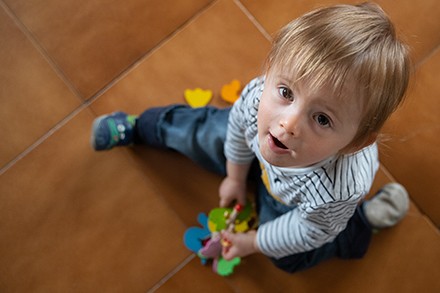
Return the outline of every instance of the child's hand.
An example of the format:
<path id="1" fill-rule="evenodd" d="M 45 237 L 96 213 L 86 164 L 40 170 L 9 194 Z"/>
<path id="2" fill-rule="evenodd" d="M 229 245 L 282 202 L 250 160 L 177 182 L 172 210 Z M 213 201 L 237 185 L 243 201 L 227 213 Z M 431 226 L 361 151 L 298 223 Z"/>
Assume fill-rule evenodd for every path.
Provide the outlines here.
<path id="1" fill-rule="evenodd" d="M 246 201 L 246 192 L 247 190 L 246 185 L 247 175 L 251 164 L 237 164 L 227 160 L 226 164 L 227 174 L 220 186 L 219 190 L 220 200 L 220 207 L 228 207 L 235 199 L 239 205 L 240 204 L 244 205 Z"/>
<path id="2" fill-rule="evenodd" d="M 236 234 L 228 232 L 222 232 L 222 238 L 227 241 L 230 245 L 226 247 L 223 247 L 222 253 L 223 259 L 230 260 L 236 257 L 244 257 L 251 254 L 255 253 L 260 252 L 256 243 L 256 230 L 252 230 L 246 233 L 236 233 Z"/>
<path id="3" fill-rule="evenodd" d="M 234 179 L 230 177 L 225 177 L 222 182 L 219 189 L 220 203 L 220 207 L 226 207 L 230 205 L 235 199 L 239 205 L 240 204 L 245 205 L 246 201 L 246 182 L 244 181 Z"/>

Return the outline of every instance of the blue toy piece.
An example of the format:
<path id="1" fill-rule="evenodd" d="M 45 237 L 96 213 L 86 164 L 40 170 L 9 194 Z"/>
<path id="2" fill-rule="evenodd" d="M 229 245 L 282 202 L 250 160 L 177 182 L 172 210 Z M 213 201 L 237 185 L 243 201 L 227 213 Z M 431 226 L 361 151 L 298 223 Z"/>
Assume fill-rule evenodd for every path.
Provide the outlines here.
<path id="1" fill-rule="evenodd" d="M 197 254 L 203 247 L 203 242 L 207 241 L 211 237 L 211 233 L 208 228 L 208 218 L 206 214 L 200 213 L 198 216 L 198 221 L 202 226 L 202 228 L 198 227 L 191 227 L 186 230 L 184 236 L 184 243 L 187 248 L 191 251 Z M 207 261 L 205 258 L 201 258 L 201 262 L 205 265 Z"/>
<path id="2" fill-rule="evenodd" d="M 198 216 L 198 221 L 202 226 L 202 228 L 198 227 L 191 227 L 187 229 L 184 235 L 184 243 L 187 248 L 191 251 L 198 253 L 198 251 L 202 248 L 203 248 L 202 242 L 210 238 L 211 234 L 211 233 L 208 228 L 208 218 L 206 214 L 202 213 L 201 212 Z"/>

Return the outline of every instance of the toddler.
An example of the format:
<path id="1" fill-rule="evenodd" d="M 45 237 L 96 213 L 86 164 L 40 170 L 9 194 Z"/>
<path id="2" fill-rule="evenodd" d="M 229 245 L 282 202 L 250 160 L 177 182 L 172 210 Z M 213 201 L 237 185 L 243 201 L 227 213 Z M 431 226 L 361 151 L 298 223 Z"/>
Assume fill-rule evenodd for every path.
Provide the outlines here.
<path id="1" fill-rule="evenodd" d="M 231 109 L 208 107 L 194 109 L 182 104 L 149 109 L 138 116 L 117 112 L 96 118 L 92 128 L 92 146 L 99 151 L 135 143 L 149 146 L 176 150 L 209 169 L 225 176 L 219 188 L 220 206 L 229 206 L 234 202 L 245 203 L 248 182 L 256 183 L 255 199 L 259 218 L 258 230 L 235 234 L 224 232 L 222 236 L 232 244 L 223 250 L 223 257 L 227 259 L 261 253 L 269 257 L 277 267 L 289 272 L 303 270 L 331 257 L 348 258 L 361 258 L 367 250 L 373 229 L 392 227 L 406 214 L 409 202 L 407 192 L 400 184 L 392 183 L 385 186 L 369 201 L 362 200 L 370 189 L 379 166 L 377 144 L 379 132 L 385 121 L 403 100 L 409 79 L 410 65 L 407 47 L 398 40 L 392 23 L 378 5 L 365 3 L 358 5 L 337 5 L 309 12 L 285 26 L 274 39 L 272 48 L 267 58 L 264 75 L 251 81 Z"/>

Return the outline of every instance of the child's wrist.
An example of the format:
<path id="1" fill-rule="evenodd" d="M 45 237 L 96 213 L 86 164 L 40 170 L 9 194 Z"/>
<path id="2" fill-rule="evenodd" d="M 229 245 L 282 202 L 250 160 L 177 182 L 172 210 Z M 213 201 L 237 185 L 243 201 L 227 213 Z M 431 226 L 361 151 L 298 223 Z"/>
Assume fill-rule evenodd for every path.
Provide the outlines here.
<path id="1" fill-rule="evenodd" d="M 246 184 L 246 180 L 244 179 L 239 176 L 228 175 L 224 178 L 227 179 L 229 181 L 234 183 L 237 184 L 241 185 Z"/>
<path id="2" fill-rule="evenodd" d="M 257 230 L 256 232 L 255 230 L 253 237 L 254 235 L 253 240 L 253 248 L 256 253 L 261 253 L 261 250 L 258 244 Z"/>

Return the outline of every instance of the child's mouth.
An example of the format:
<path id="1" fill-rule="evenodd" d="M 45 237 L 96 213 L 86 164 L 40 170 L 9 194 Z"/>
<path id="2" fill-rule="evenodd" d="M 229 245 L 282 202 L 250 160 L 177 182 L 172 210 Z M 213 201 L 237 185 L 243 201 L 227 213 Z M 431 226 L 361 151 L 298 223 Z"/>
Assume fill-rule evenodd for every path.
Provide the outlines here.
<path id="1" fill-rule="evenodd" d="M 271 136 L 273 141 L 276 146 L 283 149 L 288 149 L 285 145 L 272 135 Z"/>

